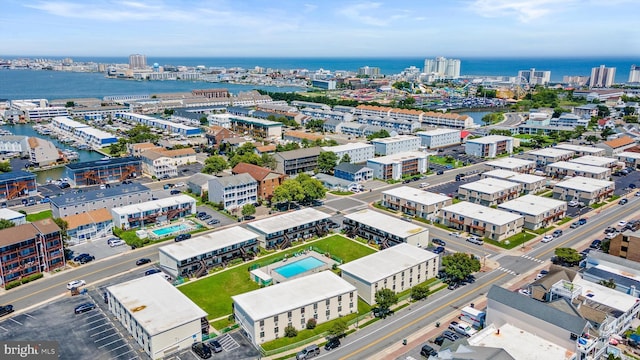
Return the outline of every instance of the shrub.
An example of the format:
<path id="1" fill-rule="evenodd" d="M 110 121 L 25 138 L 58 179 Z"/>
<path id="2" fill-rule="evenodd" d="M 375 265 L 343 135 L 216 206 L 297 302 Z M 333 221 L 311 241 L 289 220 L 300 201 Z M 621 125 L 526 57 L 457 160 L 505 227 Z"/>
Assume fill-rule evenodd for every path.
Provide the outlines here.
<path id="1" fill-rule="evenodd" d="M 25 284 L 43 277 L 44 275 L 41 273 L 36 273 L 38 274 L 33 274 L 29 276 L 22 279 L 21 278 L 21 283 L 24 284 Z"/>
<path id="2" fill-rule="evenodd" d="M 8 290 L 16 287 L 21 285 L 23 283 L 19 280 L 14 281 L 10 282 L 5 285 L 5 289 Z"/>
<path id="3" fill-rule="evenodd" d="M 313 318 L 312 318 L 308 320 L 306 324 L 306 329 L 308 329 L 310 330 L 315 328 L 317 324 L 317 321 Z"/>
<path id="4" fill-rule="evenodd" d="M 288 337 L 296 337 L 298 333 L 298 332 L 292 325 L 288 325 L 284 330 L 285 330 L 285 336 Z"/>

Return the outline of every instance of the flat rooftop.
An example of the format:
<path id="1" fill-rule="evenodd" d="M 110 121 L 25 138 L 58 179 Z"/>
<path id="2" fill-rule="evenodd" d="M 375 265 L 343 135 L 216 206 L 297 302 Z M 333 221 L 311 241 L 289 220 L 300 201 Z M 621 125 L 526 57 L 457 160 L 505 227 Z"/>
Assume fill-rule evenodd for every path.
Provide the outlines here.
<path id="1" fill-rule="evenodd" d="M 544 149 L 539 149 L 534 151 L 530 151 L 528 154 L 530 155 L 546 157 L 553 157 L 553 158 L 565 156 L 571 156 L 575 153 L 573 151 L 555 148 L 542 148 Z"/>
<path id="2" fill-rule="evenodd" d="M 420 142 L 419 137 L 411 135 L 398 135 L 396 136 L 384 138 L 379 138 L 371 140 L 372 145 L 373 144 L 378 143 L 383 144 L 387 144 L 414 140 Z"/>
<path id="3" fill-rule="evenodd" d="M 555 162 L 547 165 L 547 169 L 554 169 L 554 168 L 558 169 L 569 170 L 586 173 L 597 174 L 602 174 L 611 170 L 606 167 L 586 165 L 584 164 L 566 161 L 558 161 L 560 162 Z"/>
<path id="4" fill-rule="evenodd" d="M 432 205 L 440 203 L 446 201 L 453 201 L 450 197 L 443 195 L 418 189 L 412 187 L 406 186 L 402 186 L 388 190 L 381 192 L 384 194 L 412 201 L 422 205 Z"/>
<path id="5" fill-rule="evenodd" d="M 618 160 L 611 158 L 599 156 L 586 155 L 580 157 L 569 160 L 569 162 L 587 165 L 601 167 L 609 167 L 614 164 L 618 162 Z"/>
<path id="6" fill-rule="evenodd" d="M 465 201 L 462 201 L 442 208 L 441 211 L 447 211 L 490 224 L 494 224 L 500 226 L 516 221 L 523 217 L 519 215 L 511 213 L 507 211 L 496 209 Z"/>
<path id="7" fill-rule="evenodd" d="M 66 168 L 73 170 L 89 170 L 99 168 L 103 168 L 111 166 L 125 165 L 130 164 L 140 164 L 141 160 L 137 158 L 133 157 L 113 157 L 115 158 L 110 158 L 91 161 L 82 162 L 67 164 Z"/>
<path id="8" fill-rule="evenodd" d="M 490 136 L 479 137 L 481 138 L 471 139 L 467 140 L 467 143 L 473 143 L 490 144 L 495 143 L 500 141 L 513 140 L 513 137 L 498 135 L 488 135 Z"/>
<path id="9" fill-rule="evenodd" d="M 438 257 L 438 255 L 430 251 L 406 243 L 402 243 L 386 249 L 347 263 L 339 266 L 341 270 L 366 282 L 371 284 L 403 271 L 414 266 L 428 261 L 434 258 Z"/>
<path id="10" fill-rule="evenodd" d="M 502 348 L 514 358 L 520 360 L 539 360 L 542 356 L 547 359 L 562 359 L 567 360 L 572 359 L 575 354 L 573 349 L 568 349 L 561 347 L 534 334 L 510 324 L 506 323 L 498 327 L 494 323 L 489 326 L 468 339 L 469 345 L 487 347 Z M 499 334 L 497 330 L 500 330 Z"/>
<path id="11" fill-rule="evenodd" d="M 330 215 L 312 208 L 307 208 L 300 210 L 291 212 L 248 223 L 247 227 L 262 234 L 271 234 L 289 229 L 298 226 L 308 224 L 312 222 L 324 220 L 330 218 Z"/>
<path id="12" fill-rule="evenodd" d="M 530 215 L 537 216 L 556 209 L 560 207 L 564 207 L 566 211 L 567 202 L 563 201 L 529 194 L 517 198 L 498 205 L 499 209 Z"/>
<path id="13" fill-rule="evenodd" d="M 609 187 L 613 188 L 615 183 L 611 181 L 576 176 L 572 178 L 565 180 L 554 185 L 558 187 L 572 189 L 585 192 L 592 192 L 600 190 Z"/>
<path id="14" fill-rule="evenodd" d="M 194 321 L 206 316 L 206 313 L 159 274 L 153 274 L 108 287 L 107 289 L 151 337 L 174 328 L 180 325 Z"/>
<path id="15" fill-rule="evenodd" d="M 640 159 L 640 153 L 632 152 L 622 152 L 615 155 L 615 156 L 619 158 L 625 158 L 636 159 Z"/>
<path id="16" fill-rule="evenodd" d="M 535 175 L 529 174 L 525 174 L 503 169 L 497 169 L 489 171 L 483 173 L 483 176 L 508 180 L 513 182 L 525 184 L 530 184 L 535 183 L 541 181 L 546 181 L 546 177 Z"/>
<path id="17" fill-rule="evenodd" d="M 357 212 L 345 215 L 344 217 L 373 228 L 379 229 L 383 231 L 403 239 L 428 230 L 427 228 L 405 221 L 395 217 L 391 216 L 369 209 L 365 209 Z"/>
<path id="18" fill-rule="evenodd" d="M 520 186 L 519 183 L 501 179 L 493 178 L 485 178 L 472 182 L 460 185 L 459 188 L 486 194 L 493 194 L 504 191 L 508 191 Z"/>
<path id="19" fill-rule="evenodd" d="M 427 158 L 428 154 L 424 152 L 414 151 L 408 151 L 406 152 L 402 152 L 391 155 L 379 157 L 366 160 L 370 162 L 382 164 L 391 164 L 404 161 L 411 160 L 419 158 Z"/>
<path id="20" fill-rule="evenodd" d="M 151 194 L 151 189 L 139 183 L 133 183 L 129 184 L 122 184 L 112 185 L 110 188 L 84 191 L 80 193 L 69 192 L 61 196 L 53 197 L 50 199 L 51 203 L 59 207 L 67 206 L 104 199 L 108 199 L 121 196 L 128 194 L 134 194 L 148 192 Z"/>
<path id="21" fill-rule="evenodd" d="M 637 298 L 628 294 L 585 280 L 581 276 L 577 276 L 572 283 L 581 287 L 582 291 L 581 295 L 590 300 L 607 306 L 620 311 L 625 312 L 630 310 L 634 307 L 638 300 Z"/>
<path id="22" fill-rule="evenodd" d="M 349 151 L 354 150 L 366 148 L 370 148 L 373 149 L 374 145 L 363 143 L 358 142 L 354 142 L 352 143 L 348 143 L 343 145 L 333 146 L 328 146 L 322 147 L 323 152 L 324 151 L 328 151 L 336 153 L 337 152 Z"/>
<path id="23" fill-rule="evenodd" d="M 568 150 L 576 152 L 589 153 L 593 154 L 596 153 L 603 153 L 605 149 L 595 147 L 567 144 L 558 144 L 560 145 L 555 146 L 555 148 L 564 150 Z"/>
<path id="24" fill-rule="evenodd" d="M 437 128 L 437 129 L 422 131 L 414 133 L 419 136 L 435 136 L 454 133 L 458 133 L 462 132 L 460 130 L 452 129 Z"/>
<path id="25" fill-rule="evenodd" d="M 238 244 L 258 238 L 258 234 L 238 226 L 233 227 L 194 237 L 188 240 L 174 243 L 159 248 L 159 251 L 168 255 L 177 261 L 186 260 L 193 257 Z"/>
<path id="26" fill-rule="evenodd" d="M 235 296 L 232 296 L 235 306 L 241 308 L 254 322 L 295 309 L 310 305 L 346 293 L 356 291 L 355 287 L 331 271 L 323 271 L 321 272 L 297 278 L 281 283 Z M 348 304 L 348 302 L 343 302 L 343 304 Z"/>
<path id="27" fill-rule="evenodd" d="M 117 207 L 111 208 L 112 212 L 119 215 L 123 215 L 141 213 L 145 213 L 151 211 L 169 207 L 174 206 L 190 203 L 195 204 L 195 199 L 190 196 L 182 194 L 166 198 L 155 200 L 148 201 L 136 204 L 126 205 L 121 207 Z"/>
<path id="28" fill-rule="evenodd" d="M 535 167 L 535 163 L 534 161 L 516 158 L 510 157 L 501 158 L 484 163 L 487 164 L 485 165 L 496 167 L 508 169 L 514 169 L 522 167 Z"/>

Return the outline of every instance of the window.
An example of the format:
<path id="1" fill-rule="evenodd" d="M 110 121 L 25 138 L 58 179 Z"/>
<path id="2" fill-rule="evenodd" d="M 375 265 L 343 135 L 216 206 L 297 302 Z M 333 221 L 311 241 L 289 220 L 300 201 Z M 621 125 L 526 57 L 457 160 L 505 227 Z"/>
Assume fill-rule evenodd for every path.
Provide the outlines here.
<path id="1" fill-rule="evenodd" d="M 338 301 L 341 301 L 342 299 L 342 295 L 339 295 L 338 297 Z"/>
<path id="2" fill-rule="evenodd" d="M 265 334 L 264 331 L 261 331 L 260 334 L 260 338 L 264 338 Z"/>
<path id="3" fill-rule="evenodd" d="M 274 334 L 277 336 L 279 332 L 279 328 L 278 327 L 274 327 Z"/>
<path id="4" fill-rule="evenodd" d="M 305 314 L 305 309 L 303 306 L 300 310 L 301 315 L 302 314 Z"/>
<path id="5" fill-rule="evenodd" d="M 318 306 L 318 305 L 316 302 L 313 306 L 314 310 L 317 310 Z"/>
<path id="6" fill-rule="evenodd" d="M 264 320 L 261 320 L 259 324 L 260 327 L 263 327 L 264 325 Z"/>
<path id="7" fill-rule="evenodd" d="M 290 310 L 288 313 L 288 318 L 290 319 L 292 317 L 292 313 Z"/>
<path id="8" fill-rule="evenodd" d="M 326 310 L 326 316 L 329 317 L 330 315 L 330 310 Z"/>
<path id="9" fill-rule="evenodd" d="M 326 303 L 326 306 L 329 306 L 330 304 L 330 299 L 327 299 L 325 303 Z"/>
<path id="10" fill-rule="evenodd" d="M 342 310 L 342 306 L 339 306 L 338 308 L 338 312 L 339 314 Z"/>
<path id="11" fill-rule="evenodd" d="M 354 295 L 354 292 L 351 292 L 350 295 L 350 299 L 353 299 Z M 376 285 L 377 287 L 377 284 Z"/>
<path id="12" fill-rule="evenodd" d="M 274 316 L 273 320 L 276 324 L 278 321 L 278 315 L 277 315 L 275 316 Z"/>

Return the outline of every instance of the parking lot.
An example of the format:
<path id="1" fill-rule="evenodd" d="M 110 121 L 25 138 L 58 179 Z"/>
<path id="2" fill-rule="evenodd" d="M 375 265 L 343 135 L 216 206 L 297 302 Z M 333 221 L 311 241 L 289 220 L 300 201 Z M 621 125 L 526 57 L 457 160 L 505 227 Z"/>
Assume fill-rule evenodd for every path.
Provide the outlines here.
<path id="1" fill-rule="evenodd" d="M 445 183 L 438 185 L 428 187 L 426 190 L 433 193 L 440 193 L 455 198 L 459 186 L 466 183 L 475 181 L 480 180 L 480 174 L 475 174 L 463 177 L 460 181 L 456 181 Z"/>
<path id="2" fill-rule="evenodd" d="M 196 206 L 196 212 L 198 213 L 203 212 L 212 217 L 204 221 L 194 218 L 193 221 L 195 221 L 206 227 L 211 228 L 215 228 L 233 224 L 237 222 L 237 221 L 218 212 L 209 207 L 204 205 Z M 210 225 L 206 224 L 213 219 L 217 219 L 220 223 Z"/>
<path id="3" fill-rule="evenodd" d="M 633 171 L 626 175 L 620 176 L 612 175 L 612 179 L 615 183 L 615 187 L 614 194 L 617 195 L 623 195 L 629 192 L 634 190 L 629 188 L 630 183 L 635 185 L 633 186 L 640 186 L 640 171 Z"/>
<path id="4" fill-rule="evenodd" d="M 260 359 L 260 353 L 247 338 L 240 332 L 234 332 L 221 335 L 215 338 L 220 344 L 222 348 L 222 352 L 214 353 L 212 358 L 216 359 L 231 360 L 256 359 Z M 172 356 L 167 358 L 167 360 L 186 360 L 184 359 L 195 360 L 200 359 L 192 350 L 184 350 Z"/>

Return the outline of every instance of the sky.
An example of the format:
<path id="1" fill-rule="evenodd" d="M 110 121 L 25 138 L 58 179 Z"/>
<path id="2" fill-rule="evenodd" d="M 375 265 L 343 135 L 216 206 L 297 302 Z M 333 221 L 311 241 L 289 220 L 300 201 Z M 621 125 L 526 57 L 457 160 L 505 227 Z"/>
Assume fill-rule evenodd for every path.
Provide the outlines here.
<path id="1" fill-rule="evenodd" d="M 370 1 L 332 0 L 156 0 L 152 1 L 134 0 L 2 0 L 0 7 L 0 58 L 11 55 L 68 56 L 124 56 L 138 52 L 147 56 L 194 57 L 402 57 L 433 55 L 457 57 L 639 56 L 640 52 L 640 28 L 637 21 L 637 0 L 374 0 Z"/>

